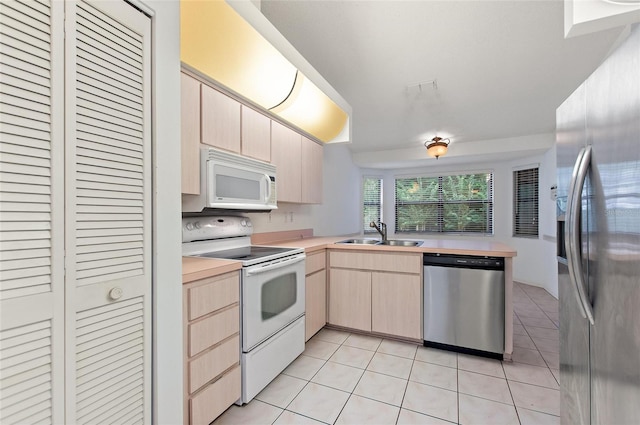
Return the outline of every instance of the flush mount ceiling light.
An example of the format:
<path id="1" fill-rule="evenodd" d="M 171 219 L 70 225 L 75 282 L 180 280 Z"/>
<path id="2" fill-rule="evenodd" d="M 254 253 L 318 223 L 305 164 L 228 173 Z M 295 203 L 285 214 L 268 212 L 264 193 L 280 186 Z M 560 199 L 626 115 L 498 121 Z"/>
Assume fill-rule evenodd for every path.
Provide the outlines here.
<path id="1" fill-rule="evenodd" d="M 445 155 L 447 152 L 448 146 L 451 140 L 448 138 L 443 139 L 443 138 L 436 136 L 432 139 L 424 142 L 424 146 L 426 147 L 428 155 L 436 158 L 437 159 L 441 156 Z"/>

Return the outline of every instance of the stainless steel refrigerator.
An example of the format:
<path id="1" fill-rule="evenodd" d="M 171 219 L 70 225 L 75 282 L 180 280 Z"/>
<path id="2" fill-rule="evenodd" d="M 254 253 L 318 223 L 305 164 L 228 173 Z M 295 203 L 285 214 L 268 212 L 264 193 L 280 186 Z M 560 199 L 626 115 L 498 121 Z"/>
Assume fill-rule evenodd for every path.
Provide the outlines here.
<path id="1" fill-rule="evenodd" d="M 640 23 L 632 28 L 629 36 L 557 110 L 557 152 L 558 268 L 559 278 L 561 422 L 567 424 L 640 424 Z"/>

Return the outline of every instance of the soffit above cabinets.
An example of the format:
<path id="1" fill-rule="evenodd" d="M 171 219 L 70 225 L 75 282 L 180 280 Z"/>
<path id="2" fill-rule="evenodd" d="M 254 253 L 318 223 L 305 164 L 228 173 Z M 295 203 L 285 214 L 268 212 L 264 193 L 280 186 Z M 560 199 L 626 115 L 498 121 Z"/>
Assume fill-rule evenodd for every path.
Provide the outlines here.
<path id="1" fill-rule="evenodd" d="M 233 2 L 233 7 L 223 1 L 195 1 L 181 0 L 181 58 L 182 62 L 227 88 L 304 131 L 322 142 L 351 142 L 350 119 L 351 108 L 344 100 L 304 59 L 250 2 Z"/>

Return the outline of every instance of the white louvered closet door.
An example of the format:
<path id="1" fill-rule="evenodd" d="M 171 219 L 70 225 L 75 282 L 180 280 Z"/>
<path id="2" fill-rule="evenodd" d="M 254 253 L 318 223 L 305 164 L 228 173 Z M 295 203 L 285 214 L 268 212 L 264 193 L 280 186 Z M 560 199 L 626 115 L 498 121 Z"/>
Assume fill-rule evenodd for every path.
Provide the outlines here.
<path id="1" fill-rule="evenodd" d="M 66 423 L 150 423 L 151 359 L 151 221 L 150 54 L 150 19 L 125 2 L 101 1 L 66 2 L 66 195 L 66 260 L 67 274 L 66 297 L 67 306 L 66 401 Z"/>
<path id="2" fill-rule="evenodd" d="M 0 5 L 0 424 L 48 423 L 62 423 L 64 419 L 64 210 L 63 70 L 63 3 L 45 0 L 1 0 Z"/>

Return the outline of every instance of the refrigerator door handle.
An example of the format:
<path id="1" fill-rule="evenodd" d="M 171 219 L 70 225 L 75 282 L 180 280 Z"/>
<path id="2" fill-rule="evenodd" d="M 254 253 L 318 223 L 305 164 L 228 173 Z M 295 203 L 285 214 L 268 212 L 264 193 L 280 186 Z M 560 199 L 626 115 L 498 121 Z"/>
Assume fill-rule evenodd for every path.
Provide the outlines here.
<path id="1" fill-rule="evenodd" d="M 574 286 L 576 296 L 581 307 L 582 316 L 589 320 L 592 326 L 594 323 L 594 318 L 592 306 L 588 298 L 582 265 L 581 253 L 581 249 L 579 237 L 581 232 L 580 225 L 581 198 L 583 185 L 586 179 L 590 164 L 591 158 L 591 146 L 587 146 L 580 151 L 574 167 L 568 193 L 565 234 L 565 246 L 570 279 Z"/>

